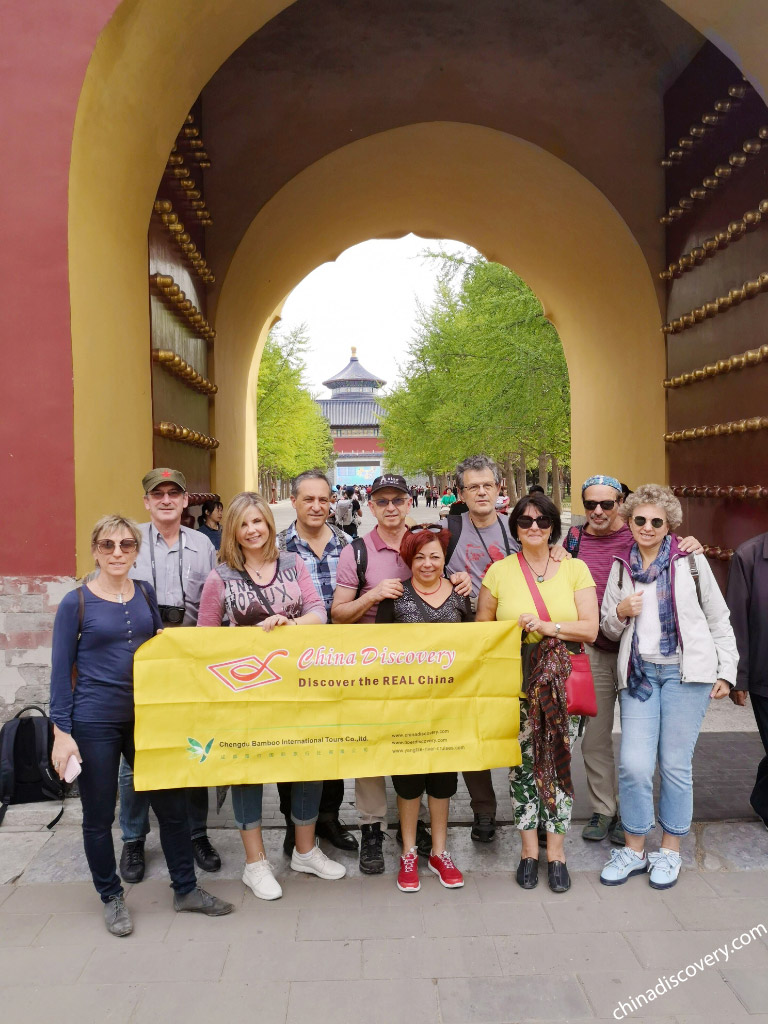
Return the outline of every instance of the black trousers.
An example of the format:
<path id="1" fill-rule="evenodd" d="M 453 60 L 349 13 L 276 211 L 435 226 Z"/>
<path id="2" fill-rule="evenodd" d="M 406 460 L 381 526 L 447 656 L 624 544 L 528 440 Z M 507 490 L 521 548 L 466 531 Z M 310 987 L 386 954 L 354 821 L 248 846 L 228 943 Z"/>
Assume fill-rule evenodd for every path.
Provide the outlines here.
<path id="1" fill-rule="evenodd" d="M 750 799 L 751 804 L 754 810 L 768 824 L 768 698 L 751 692 L 750 697 L 758 729 L 765 751 L 765 755 L 758 765 L 756 780 Z"/>
<path id="2" fill-rule="evenodd" d="M 318 815 L 318 821 L 325 821 L 334 820 L 338 817 L 344 794 L 344 780 L 331 780 L 323 782 L 323 786 Z M 277 784 L 280 801 L 280 811 L 286 818 L 290 820 L 291 810 L 291 782 L 281 782 Z"/>

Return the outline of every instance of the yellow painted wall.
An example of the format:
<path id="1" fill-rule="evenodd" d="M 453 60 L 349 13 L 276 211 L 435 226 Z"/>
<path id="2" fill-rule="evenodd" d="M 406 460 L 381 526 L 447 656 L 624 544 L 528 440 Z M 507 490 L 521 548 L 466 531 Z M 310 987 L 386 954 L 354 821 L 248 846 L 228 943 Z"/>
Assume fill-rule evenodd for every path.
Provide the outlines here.
<path id="1" fill-rule="evenodd" d="M 453 123 L 427 123 L 381 133 L 338 150 L 293 179 L 257 216 L 235 255 L 221 292 L 217 313 L 218 346 L 226 346 L 227 362 L 217 364 L 218 414 L 228 409 L 228 440 L 217 457 L 218 484 L 226 491 L 254 467 L 253 400 L 259 360 L 250 360 L 261 330 L 293 287 L 315 267 L 364 239 L 415 232 L 426 237 L 447 237 L 469 242 L 489 258 L 513 267 L 538 294 L 563 343 L 571 377 L 573 474 L 576 481 L 595 472 L 610 472 L 634 482 L 664 478 L 664 345 L 652 277 L 636 241 L 605 197 L 566 163 L 516 138 L 481 127 Z M 245 403 L 247 433 L 238 438 L 234 428 Z"/>
<path id="2" fill-rule="evenodd" d="M 407 231 L 465 239 L 492 258 L 513 266 L 540 295 L 565 344 L 573 391 L 574 476 L 623 455 L 631 426 L 654 423 L 635 468 L 639 476 L 658 475 L 664 467 L 656 437 L 663 427 L 663 395 L 651 393 L 651 381 L 662 379 L 661 346 L 649 272 L 622 223 L 591 186 L 553 158 L 508 137 L 483 140 L 483 161 L 453 149 L 462 132 L 497 134 L 468 126 L 413 126 L 347 147 L 299 175 L 262 211 L 241 246 L 225 282 L 218 314 L 217 376 L 222 388 L 216 411 L 216 433 L 223 445 L 216 466 L 216 487 L 226 494 L 254 479 L 254 439 L 244 431 L 243 404 L 247 398 L 254 342 L 289 290 L 318 263 L 366 237 L 395 235 Z M 103 512 L 118 509 L 141 516 L 140 480 L 151 461 L 146 234 L 154 195 L 179 124 L 208 79 L 239 44 L 287 5 L 279 0 L 124 0 L 100 37 L 87 72 L 75 125 L 70 178 L 70 275 L 75 406 L 75 474 L 79 570 L 88 567 L 88 538 L 92 522 Z M 670 6 L 730 53 L 762 90 L 768 81 L 768 47 L 764 46 L 766 12 L 763 0 L 665 0 Z M 621 353 L 629 395 L 646 395 L 650 404 L 643 412 L 618 412 L 607 422 L 590 415 L 591 408 L 605 408 L 613 381 L 600 379 L 603 355 Z M 508 182 L 528 180 L 536 189 L 515 205 Z M 335 175 L 360 172 L 378 184 L 375 193 L 359 179 L 354 187 Z M 608 235 L 559 189 L 580 195 Z M 381 174 L 380 167 L 396 168 L 399 178 Z M 235 296 L 246 283 L 254 294 Z M 288 251 L 301 238 L 301 251 Z"/>

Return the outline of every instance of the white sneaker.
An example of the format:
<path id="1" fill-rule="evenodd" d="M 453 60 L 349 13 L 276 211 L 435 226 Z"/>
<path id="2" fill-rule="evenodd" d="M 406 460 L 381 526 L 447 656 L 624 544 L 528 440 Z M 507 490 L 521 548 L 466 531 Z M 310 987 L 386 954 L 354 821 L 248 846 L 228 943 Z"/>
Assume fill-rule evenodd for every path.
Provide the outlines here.
<path id="1" fill-rule="evenodd" d="M 256 897 L 263 900 L 274 900 L 282 897 L 282 888 L 273 875 L 272 868 L 268 860 L 264 857 L 253 863 L 246 863 L 242 878 L 243 883 L 250 888 Z"/>
<path id="2" fill-rule="evenodd" d="M 677 883 L 682 863 L 679 853 L 662 847 L 658 851 L 647 854 L 650 867 L 649 885 L 656 889 L 667 889 L 672 887 Z"/>
<path id="3" fill-rule="evenodd" d="M 295 847 L 291 859 L 291 868 L 296 871 L 314 874 L 324 879 L 335 880 L 345 877 L 346 871 L 345 866 L 327 857 L 316 844 L 309 857 L 301 857 Z"/>

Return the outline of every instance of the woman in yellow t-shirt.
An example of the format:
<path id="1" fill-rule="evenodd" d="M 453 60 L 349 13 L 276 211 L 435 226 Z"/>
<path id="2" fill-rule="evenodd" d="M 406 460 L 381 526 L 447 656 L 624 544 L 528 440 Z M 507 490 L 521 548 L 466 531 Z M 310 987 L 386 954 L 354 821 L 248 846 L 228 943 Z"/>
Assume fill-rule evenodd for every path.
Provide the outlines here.
<path id="1" fill-rule="evenodd" d="M 517 621 L 523 629 L 523 688 L 528 690 L 528 669 L 541 641 L 548 637 L 562 641 L 574 652 L 582 642 L 594 643 L 598 630 L 599 617 L 595 584 L 585 563 L 577 559 L 554 562 L 551 557 L 551 546 L 559 540 L 562 525 L 557 507 L 543 494 L 536 493 L 522 497 L 509 516 L 510 533 L 520 541 L 521 551 L 491 565 L 483 580 L 478 600 L 477 621 Z M 538 881 L 538 848 L 537 827 L 540 820 L 547 831 L 548 883 L 553 892 L 565 892 L 571 887 L 565 859 L 563 839 L 570 826 L 573 792 L 570 774 L 570 752 L 577 735 L 579 717 L 567 715 L 564 680 L 569 664 L 560 645 L 549 645 L 553 657 L 546 663 L 555 670 L 541 673 L 520 706 L 520 727 L 521 765 L 510 770 L 510 787 L 515 825 L 521 831 L 522 849 L 516 879 L 522 888 L 533 889 Z M 524 563 L 552 621 L 541 619 L 523 571 Z"/>

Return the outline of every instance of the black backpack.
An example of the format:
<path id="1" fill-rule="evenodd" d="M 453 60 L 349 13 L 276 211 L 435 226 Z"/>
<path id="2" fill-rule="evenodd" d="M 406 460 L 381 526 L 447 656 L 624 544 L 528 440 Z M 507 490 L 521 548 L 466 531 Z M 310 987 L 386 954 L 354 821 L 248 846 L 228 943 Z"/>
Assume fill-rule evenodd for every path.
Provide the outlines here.
<path id="1" fill-rule="evenodd" d="M 62 800 L 62 810 L 46 827 L 50 829 L 59 821 L 63 813 L 64 785 L 53 770 L 51 763 L 51 752 L 53 744 L 53 726 L 43 709 L 35 705 L 29 705 L 20 710 L 11 720 L 5 723 L 0 731 L 0 824 L 10 804 L 38 802 L 46 800 Z M 39 715 L 22 717 L 29 711 L 37 711 Z"/>

